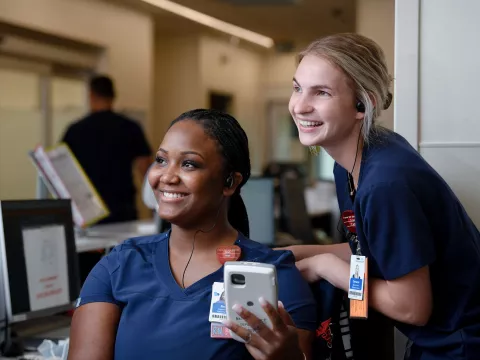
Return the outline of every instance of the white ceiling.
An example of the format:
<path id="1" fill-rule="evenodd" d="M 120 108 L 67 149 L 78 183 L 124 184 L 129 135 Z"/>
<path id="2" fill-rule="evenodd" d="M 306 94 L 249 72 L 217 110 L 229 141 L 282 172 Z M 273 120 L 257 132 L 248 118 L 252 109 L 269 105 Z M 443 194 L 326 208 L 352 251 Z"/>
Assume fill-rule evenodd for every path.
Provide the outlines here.
<path id="1" fill-rule="evenodd" d="M 276 43 L 291 42 L 298 46 L 302 46 L 316 38 L 332 33 L 354 31 L 355 27 L 355 0 L 299 0 L 295 5 L 235 5 L 229 0 L 174 0 L 178 3 L 222 20 L 273 38 Z M 118 4 L 121 4 L 154 14 L 158 31 L 173 34 L 189 34 L 201 32 L 208 32 L 209 30 L 202 26 L 144 3 L 140 0 L 104 0 Z"/>

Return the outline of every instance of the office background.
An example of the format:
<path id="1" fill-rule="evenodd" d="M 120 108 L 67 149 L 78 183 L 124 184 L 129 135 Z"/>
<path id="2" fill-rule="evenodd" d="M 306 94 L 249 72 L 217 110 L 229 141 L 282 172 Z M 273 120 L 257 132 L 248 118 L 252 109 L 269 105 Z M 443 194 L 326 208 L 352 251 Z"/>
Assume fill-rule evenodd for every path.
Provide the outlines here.
<path id="1" fill-rule="evenodd" d="M 278 46 L 270 49 L 237 39 L 139 1 L 45 0 L 0 0 L 0 91 L 0 198 L 7 199 L 33 198 L 35 194 L 35 173 L 25 153 L 37 144 L 50 145 L 58 140 L 66 126 L 87 111 L 86 77 L 93 71 L 106 72 L 115 79 L 118 91 L 116 109 L 131 114 L 141 122 L 153 147 L 158 146 L 170 121 L 186 109 L 208 107 L 212 93 L 228 96 L 231 100 L 228 108 L 239 120 L 249 136 L 254 174 L 260 174 L 264 166 L 271 161 L 303 162 L 312 176 L 331 177 L 331 159 L 326 155 L 311 159 L 304 147 L 289 132 L 291 125 L 286 106 L 291 92 L 291 80 L 295 67 L 295 52 L 313 39 L 326 34 L 344 31 L 356 31 L 374 38 L 385 49 L 390 69 L 393 74 L 394 0 L 359 0 L 325 1 L 305 0 L 294 6 L 236 5 L 231 1 L 177 1 L 197 10 L 274 38 Z M 391 109 L 383 115 L 382 121 L 389 128 L 394 127 Z M 138 199 L 143 217 L 149 214 Z"/>

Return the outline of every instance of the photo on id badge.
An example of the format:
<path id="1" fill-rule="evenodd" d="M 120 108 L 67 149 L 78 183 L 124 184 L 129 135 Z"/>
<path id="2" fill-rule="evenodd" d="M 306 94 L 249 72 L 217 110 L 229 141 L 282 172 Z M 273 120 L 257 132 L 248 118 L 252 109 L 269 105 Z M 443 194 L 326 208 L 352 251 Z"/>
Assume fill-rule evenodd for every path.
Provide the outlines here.
<path id="1" fill-rule="evenodd" d="M 352 256 L 350 270 L 349 294 L 349 298 L 352 299 L 362 300 L 363 298 L 364 277 L 365 271 L 365 261 L 363 256 Z"/>

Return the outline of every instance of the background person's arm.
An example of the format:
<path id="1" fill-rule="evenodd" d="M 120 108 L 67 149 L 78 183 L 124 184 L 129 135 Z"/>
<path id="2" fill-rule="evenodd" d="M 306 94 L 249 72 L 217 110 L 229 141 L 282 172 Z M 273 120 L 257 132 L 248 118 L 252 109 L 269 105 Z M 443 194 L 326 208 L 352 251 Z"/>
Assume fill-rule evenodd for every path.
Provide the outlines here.
<path id="1" fill-rule="evenodd" d="M 117 305 L 109 303 L 98 303 L 91 303 L 81 306 L 75 312 L 72 321 L 70 333 L 70 343 L 69 347 L 68 360 L 110 360 L 114 359 L 115 338 L 121 311 Z"/>

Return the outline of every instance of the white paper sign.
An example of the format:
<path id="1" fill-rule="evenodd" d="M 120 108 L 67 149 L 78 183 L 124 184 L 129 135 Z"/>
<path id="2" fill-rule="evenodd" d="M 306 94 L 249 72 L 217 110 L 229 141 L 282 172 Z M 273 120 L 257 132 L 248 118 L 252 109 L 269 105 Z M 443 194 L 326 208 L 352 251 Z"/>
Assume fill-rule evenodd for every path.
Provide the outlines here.
<path id="1" fill-rule="evenodd" d="M 59 225 L 27 229 L 23 229 L 23 241 L 28 283 L 30 306 L 31 311 L 39 310 L 69 304 L 69 291 L 67 257 L 65 231 L 64 227 Z"/>

